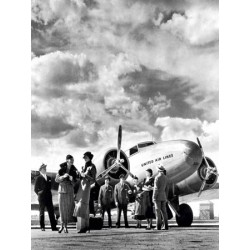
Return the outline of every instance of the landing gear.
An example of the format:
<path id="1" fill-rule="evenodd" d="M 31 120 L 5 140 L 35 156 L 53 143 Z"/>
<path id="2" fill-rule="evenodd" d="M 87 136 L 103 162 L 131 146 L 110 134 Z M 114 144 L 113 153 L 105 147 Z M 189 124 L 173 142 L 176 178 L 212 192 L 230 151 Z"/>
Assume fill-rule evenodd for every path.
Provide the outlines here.
<path id="1" fill-rule="evenodd" d="M 179 212 L 178 210 L 179 217 L 177 214 L 176 217 L 176 221 L 178 225 L 178 226 L 183 227 L 187 227 L 191 226 L 191 225 L 193 221 L 193 214 L 192 210 L 190 206 L 184 203 L 179 206 Z"/>

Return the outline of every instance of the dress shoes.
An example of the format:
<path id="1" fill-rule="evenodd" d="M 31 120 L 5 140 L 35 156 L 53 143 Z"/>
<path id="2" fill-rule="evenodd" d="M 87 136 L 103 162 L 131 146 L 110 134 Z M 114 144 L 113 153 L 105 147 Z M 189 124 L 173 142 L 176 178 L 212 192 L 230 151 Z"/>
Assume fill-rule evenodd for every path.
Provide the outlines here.
<path id="1" fill-rule="evenodd" d="M 63 231 L 64 227 L 60 227 L 58 231 L 58 233 L 61 233 Z"/>
<path id="2" fill-rule="evenodd" d="M 58 229 L 56 228 L 52 228 L 52 231 L 58 231 Z"/>
<path id="3" fill-rule="evenodd" d="M 125 228 L 130 228 L 130 226 L 126 225 Z"/>
<path id="4" fill-rule="evenodd" d="M 41 228 L 41 231 L 45 231 L 45 228 Z"/>
<path id="5" fill-rule="evenodd" d="M 116 225 L 116 228 L 120 228 L 120 225 Z"/>
<path id="6" fill-rule="evenodd" d="M 64 231 L 64 233 L 68 233 L 68 230 L 65 226 Z"/>

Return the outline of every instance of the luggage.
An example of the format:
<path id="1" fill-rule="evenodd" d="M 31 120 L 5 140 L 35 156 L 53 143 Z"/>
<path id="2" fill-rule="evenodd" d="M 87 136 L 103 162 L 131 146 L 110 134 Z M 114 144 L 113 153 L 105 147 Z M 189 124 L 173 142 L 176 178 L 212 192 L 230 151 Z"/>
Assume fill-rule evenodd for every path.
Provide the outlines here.
<path id="1" fill-rule="evenodd" d="M 101 230 L 103 226 L 103 219 L 100 217 L 90 217 L 89 220 L 89 226 L 91 230 Z"/>

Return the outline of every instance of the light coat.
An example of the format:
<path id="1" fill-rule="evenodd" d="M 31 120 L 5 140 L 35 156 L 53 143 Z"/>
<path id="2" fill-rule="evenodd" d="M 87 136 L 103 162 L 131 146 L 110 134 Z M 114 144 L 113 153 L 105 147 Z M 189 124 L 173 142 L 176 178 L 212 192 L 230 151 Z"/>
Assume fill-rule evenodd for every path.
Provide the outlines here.
<path id="1" fill-rule="evenodd" d="M 153 195 L 153 201 L 166 201 L 168 197 L 169 186 L 169 182 L 167 176 L 164 175 L 159 173 L 155 178 L 154 184 Z"/>

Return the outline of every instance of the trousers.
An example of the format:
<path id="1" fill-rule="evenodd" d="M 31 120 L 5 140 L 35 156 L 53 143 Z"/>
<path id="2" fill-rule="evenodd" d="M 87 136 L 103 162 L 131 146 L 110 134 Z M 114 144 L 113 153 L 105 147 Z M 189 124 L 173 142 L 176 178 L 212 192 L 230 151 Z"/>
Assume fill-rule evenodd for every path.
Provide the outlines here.
<path id="1" fill-rule="evenodd" d="M 122 212 L 123 210 L 124 219 L 125 227 L 129 226 L 128 225 L 127 214 L 127 204 L 118 204 L 117 211 L 117 220 L 116 225 L 119 226 L 120 226 L 121 211 Z"/>
<path id="2" fill-rule="evenodd" d="M 160 230 L 162 225 L 162 218 L 164 222 L 164 229 L 168 229 L 168 217 L 166 207 L 166 201 L 156 201 L 154 202 L 155 206 L 156 216 L 156 221 L 157 229 Z"/>
<path id="3" fill-rule="evenodd" d="M 47 208 L 48 213 L 50 221 L 51 227 L 52 229 L 56 229 L 56 223 L 57 225 L 55 218 L 54 209 L 52 201 L 52 197 L 51 199 L 40 200 L 39 203 L 39 218 L 40 226 L 41 228 L 45 228 L 44 218 L 45 208 Z"/>
<path id="4" fill-rule="evenodd" d="M 108 215 L 108 224 L 110 228 L 112 225 L 111 215 L 111 211 L 110 206 L 108 206 L 102 205 L 102 217 L 104 221 L 104 217 L 105 211 L 106 211 Z"/>

